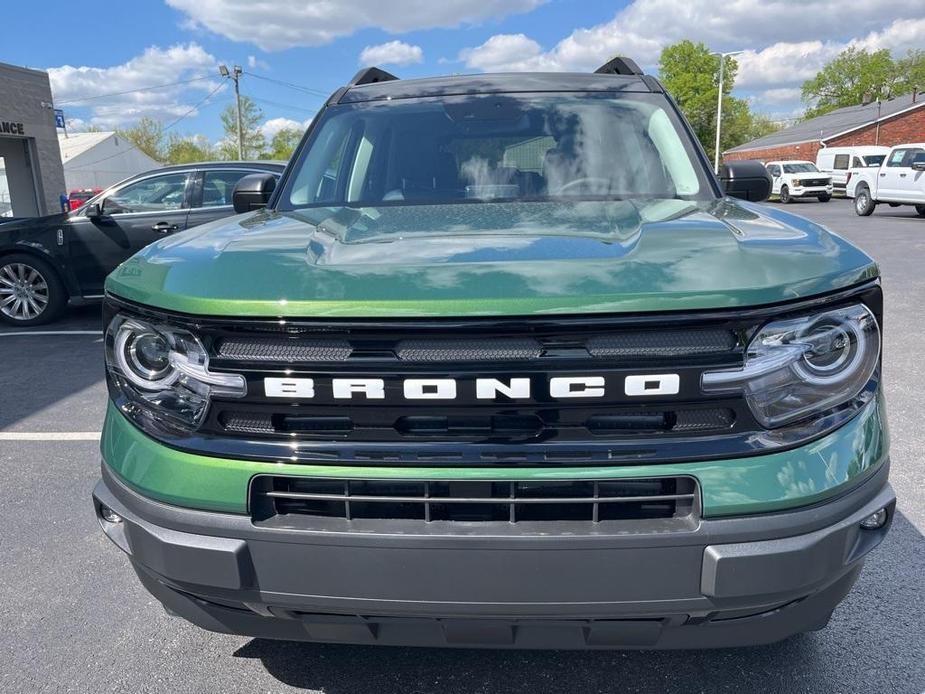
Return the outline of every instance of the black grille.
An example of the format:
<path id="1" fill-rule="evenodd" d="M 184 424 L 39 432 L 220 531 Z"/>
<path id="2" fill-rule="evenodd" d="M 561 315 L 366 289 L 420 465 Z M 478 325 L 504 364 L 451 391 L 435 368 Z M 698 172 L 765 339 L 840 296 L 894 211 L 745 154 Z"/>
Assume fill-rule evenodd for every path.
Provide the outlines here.
<path id="1" fill-rule="evenodd" d="M 288 438 L 295 432 L 305 439 L 341 438 L 348 435 L 354 440 L 379 441 L 409 439 L 454 440 L 500 437 L 511 438 L 536 438 L 551 430 L 574 429 L 579 436 L 611 437 L 681 433 L 721 433 L 729 430 L 735 422 L 735 412 L 726 408 L 704 408 L 694 409 L 672 408 L 643 410 L 611 408 L 604 414 L 595 414 L 590 411 L 566 412 L 559 410 L 544 410 L 538 413 L 483 413 L 471 410 L 457 414 L 444 414 L 433 409 L 419 412 L 392 416 L 371 409 L 341 414 L 334 407 L 325 414 L 310 414 L 279 412 L 226 411 L 220 415 L 219 420 L 225 432 L 232 435 L 260 434 Z"/>
<path id="2" fill-rule="evenodd" d="M 589 353 L 596 357 L 642 358 L 661 357 L 673 357 L 727 352 L 735 347 L 736 343 L 735 335 L 729 330 L 709 330 L 659 331 L 632 332 L 595 336 L 588 340 L 586 344 Z"/>
<path id="3" fill-rule="evenodd" d="M 251 504 L 254 521 L 259 523 L 281 518 L 318 519 L 400 521 L 417 521 L 423 523 L 584 523 L 590 526 L 615 522 L 679 519 L 690 520 L 698 514 L 698 493 L 696 481 L 689 477 L 666 477 L 662 478 L 546 481 L 342 480 L 262 475 L 252 483 Z"/>
<path id="4" fill-rule="evenodd" d="M 543 348 L 537 340 L 529 339 L 474 339 L 458 340 L 406 340 L 398 343 L 396 353 L 400 360 L 411 362 L 461 362 L 488 361 L 503 362 L 536 359 L 542 354 Z"/>
<path id="5" fill-rule="evenodd" d="M 347 360 L 353 351 L 351 346 L 346 340 L 329 340 L 310 338 L 297 340 L 291 339 L 229 338 L 218 341 L 217 355 L 222 358 L 246 361 L 291 363 L 306 362 L 341 362 Z"/>
<path id="6" fill-rule="evenodd" d="M 216 357 L 233 361 L 290 364 L 309 364 L 370 362 L 406 364 L 440 364 L 529 362 L 535 360 L 607 358 L 633 362 L 649 359 L 695 357 L 726 354 L 737 347 L 737 337 L 734 331 L 726 328 L 706 329 L 693 328 L 681 330 L 635 330 L 540 334 L 535 337 L 517 336 L 485 336 L 474 332 L 465 336 L 406 339 L 382 338 L 376 335 L 351 334 L 344 337 L 324 337 L 298 332 L 279 337 L 220 337 L 215 341 L 214 352 Z"/>

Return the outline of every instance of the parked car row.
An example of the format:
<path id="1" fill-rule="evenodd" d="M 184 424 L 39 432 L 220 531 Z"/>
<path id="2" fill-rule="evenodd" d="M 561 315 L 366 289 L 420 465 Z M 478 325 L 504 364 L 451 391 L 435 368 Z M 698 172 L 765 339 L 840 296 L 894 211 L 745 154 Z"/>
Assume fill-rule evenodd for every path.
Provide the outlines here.
<path id="1" fill-rule="evenodd" d="M 131 177 L 88 199 L 72 212 L 7 222 L 0 226 L 0 321 L 23 326 L 46 323 L 57 317 L 70 300 L 77 302 L 102 298 L 104 278 L 123 261 L 148 244 L 167 235 L 234 214 L 231 194 L 238 180 L 252 173 L 269 173 L 278 178 L 286 165 L 281 162 L 219 162 L 166 167 Z"/>
<path id="2" fill-rule="evenodd" d="M 880 202 L 893 206 L 912 205 L 920 216 L 925 216 L 925 143 L 897 145 L 893 147 L 877 146 L 835 147 L 820 149 L 815 163 L 803 160 L 772 161 L 765 164 L 773 182 L 771 195 L 777 195 L 780 202 L 786 204 L 800 198 L 814 198 L 827 203 L 835 190 L 841 190 L 855 202 L 855 212 L 861 216 L 869 216 Z"/>

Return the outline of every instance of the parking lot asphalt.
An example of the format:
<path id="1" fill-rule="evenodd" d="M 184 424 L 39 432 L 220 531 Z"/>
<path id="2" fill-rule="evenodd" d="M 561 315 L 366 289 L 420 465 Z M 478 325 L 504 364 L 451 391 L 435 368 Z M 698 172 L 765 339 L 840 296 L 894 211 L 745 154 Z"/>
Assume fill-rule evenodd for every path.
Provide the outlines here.
<path id="1" fill-rule="evenodd" d="M 925 222 L 909 208 L 879 208 L 871 218 L 856 218 L 850 202 L 836 199 L 829 203 L 799 202 L 787 208 L 825 224 L 869 252 L 881 265 L 886 303 L 884 363 L 892 441 L 892 481 L 898 495 L 898 514 L 888 539 L 870 558 L 860 580 L 825 630 L 766 647 L 712 651 L 646 652 L 517 652 L 357 647 L 287 643 L 211 634 L 170 616 L 140 586 L 123 555 L 100 532 L 90 505 L 90 492 L 99 474 L 98 434 L 106 401 L 98 307 L 80 307 L 59 323 L 27 331 L 0 329 L 0 692 L 51 691 L 98 692 L 267 692 L 312 691 L 340 694 L 519 692 L 828 692 L 925 693 L 925 474 L 925 438 L 920 421 L 925 385 Z"/>

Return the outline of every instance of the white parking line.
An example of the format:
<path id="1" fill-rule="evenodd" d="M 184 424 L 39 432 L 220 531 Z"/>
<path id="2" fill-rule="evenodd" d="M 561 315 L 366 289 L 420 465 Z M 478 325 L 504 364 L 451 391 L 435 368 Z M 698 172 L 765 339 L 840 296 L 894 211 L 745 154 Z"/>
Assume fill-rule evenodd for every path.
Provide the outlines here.
<path id="1" fill-rule="evenodd" d="M 60 335 L 102 335 L 102 331 L 98 330 L 75 330 L 71 331 L 26 331 L 0 332 L 0 337 L 11 336 L 37 336 Z"/>
<path id="2" fill-rule="evenodd" d="M 98 441 L 101 437 L 101 432 L 0 432 L 0 441 L 4 440 L 11 441 Z"/>

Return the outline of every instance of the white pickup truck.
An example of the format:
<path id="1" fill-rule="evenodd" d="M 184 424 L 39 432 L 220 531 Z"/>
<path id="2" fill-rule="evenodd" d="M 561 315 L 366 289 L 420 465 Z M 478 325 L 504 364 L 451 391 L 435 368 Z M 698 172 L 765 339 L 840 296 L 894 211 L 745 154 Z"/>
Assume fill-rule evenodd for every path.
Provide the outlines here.
<path id="1" fill-rule="evenodd" d="M 925 217 L 925 143 L 898 145 L 892 148 L 880 167 L 869 167 L 850 170 L 846 190 L 847 197 L 854 199 L 856 213 L 862 217 L 872 214 L 877 204 L 883 202 L 892 206 L 913 205 L 919 215 Z"/>

